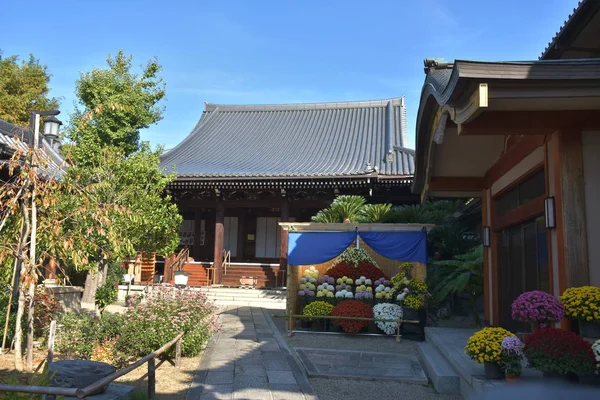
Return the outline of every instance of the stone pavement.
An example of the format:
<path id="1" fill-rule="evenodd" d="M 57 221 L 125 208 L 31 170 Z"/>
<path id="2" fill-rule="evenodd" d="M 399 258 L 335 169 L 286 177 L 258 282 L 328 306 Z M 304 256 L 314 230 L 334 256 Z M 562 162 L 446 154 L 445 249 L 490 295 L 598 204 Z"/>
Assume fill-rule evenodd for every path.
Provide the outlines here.
<path id="1" fill-rule="evenodd" d="M 350 351 L 346 350 L 333 350 L 295 347 L 296 350 L 310 377 L 343 377 L 355 379 L 374 380 L 392 380 L 409 383 L 428 385 L 428 380 L 419 361 L 415 355 L 409 354 L 404 355 L 375 352 Z"/>
<path id="2" fill-rule="evenodd" d="M 267 315 L 269 310 L 253 307 L 227 307 L 221 314 L 222 330 L 211 339 L 201 359 L 200 365 L 185 400 L 225 399 L 306 400 L 316 399 L 310 385 L 289 348 Z"/>

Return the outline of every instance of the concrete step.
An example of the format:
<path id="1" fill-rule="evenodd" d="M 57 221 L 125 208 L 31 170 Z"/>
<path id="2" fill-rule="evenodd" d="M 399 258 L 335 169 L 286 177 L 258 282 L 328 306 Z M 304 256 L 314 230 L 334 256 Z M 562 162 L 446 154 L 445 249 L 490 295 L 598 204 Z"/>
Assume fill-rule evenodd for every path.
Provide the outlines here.
<path id="1" fill-rule="evenodd" d="M 208 299 L 214 301 L 218 300 L 237 301 L 266 301 L 285 302 L 287 298 L 283 297 L 272 298 L 264 297 L 255 297 L 233 296 L 228 296 L 220 295 L 218 296 L 207 296 Z"/>
<path id="2" fill-rule="evenodd" d="M 434 346 L 426 342 L 417 342 L 417 348 L 420 360 L 426 374 L 438 393 L 460 393 L 460 379 L 458 375 L 444 357 L 438 352 Z"/>
<path id="3" fill-rule="evenodd" d="M 218 300 L 214 303 L 220 306 L 227 306 L 250 307 L 260 307 L 269 309 L 273 309 L 286 310 L 286 302 L 266 301 L 255 301 L 223 300 Z"/>
<path id="4" fill-rule="evenodd" d="M 281 297 L 285 298 L 288 294 L 284 291 L 275 291 L 255 289 L 229 288 L 218 289 L 214 288 L 208 289 L 204 288 L 200 288 L 200 290 L 208 295 L 215 296 L 232 296 L 255 297 Z"/>

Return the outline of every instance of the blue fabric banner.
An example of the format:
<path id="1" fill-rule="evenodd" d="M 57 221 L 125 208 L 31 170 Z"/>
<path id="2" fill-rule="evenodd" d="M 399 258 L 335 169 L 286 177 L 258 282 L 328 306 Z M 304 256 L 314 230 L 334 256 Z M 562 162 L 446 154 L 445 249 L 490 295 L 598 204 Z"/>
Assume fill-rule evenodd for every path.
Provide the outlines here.
<path id="1" fill-rule="evenodd" d="M 426 232 L 419 231 L 391 232 L 359 232 L 361 239 L 376 252 L 390 259 L 401 261 L 410 262 L 427 263 L 427 239 Z"/>
<path id="2" fill-rule="evenodd" d="M 356 240 L 356 232 L 334 232 L 329 231 L 325 232 L 289 232 L 288 237 L 288 263 L 294 265 L 307 265 L 320 264 L 330 260 L 336 257 L 344 251 L 352 242 Z"/>
<path id="3" fill-rule="evenodd" d="M 338 256 L 356 240 L 356 232 L 340 232 L 327 231 L 323 232 L 288 232 L 288 263 L 294 265 L 306 265 L 321 264 Z M 427 241 L 426 232 L 422 231 L 387 232 L 358 232 L 365 243 L 378 253 L 390 259 L 399 261 L 427 263 Z"/>

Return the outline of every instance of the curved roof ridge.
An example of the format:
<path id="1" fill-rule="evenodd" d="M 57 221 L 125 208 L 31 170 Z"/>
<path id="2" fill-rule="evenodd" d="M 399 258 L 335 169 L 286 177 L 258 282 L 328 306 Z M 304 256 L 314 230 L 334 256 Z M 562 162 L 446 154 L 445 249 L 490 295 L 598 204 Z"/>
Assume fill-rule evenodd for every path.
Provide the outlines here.
<path id="1" fill-rule="evenodd" d="M 236 105 L 205 103 L 205 111 L 210 112 L 218 108 L 221 111 L 280 111 L 291 110 L 289 111 L 306 110 L 341 109 L 371 107 L 383 107 L 391 102 L 393 106 L 405 106 L 404 96 L 394 98 L 378 100 L 358 101 L 332 102 L 306 103 L 271 104 Z"/>

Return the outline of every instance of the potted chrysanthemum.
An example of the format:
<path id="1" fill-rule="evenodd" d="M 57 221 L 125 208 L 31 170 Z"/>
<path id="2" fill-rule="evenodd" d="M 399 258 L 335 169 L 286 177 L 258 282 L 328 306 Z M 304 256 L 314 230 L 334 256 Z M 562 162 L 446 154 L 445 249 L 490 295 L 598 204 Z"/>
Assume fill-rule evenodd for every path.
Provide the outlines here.
<path id="1" fill-rule="evenodd" d="M 568 288 L 560 298 L 565 307 L 565 314 L 573 319 L 578 321 L 579 332 L 582 336 L 592 338 L 600 338 L 600 288 L 592 286 L 582 286 L 584 287 Z"/>
<path id="2" fill-rule="evenodd" d="M 504 378 L 504 374 L 501 368 L 502 364 L 502 357 L 501 346 L 504 339 L 510 336 L 515 336 L 514 334 L 500 327 L 487 327 L 473 334 L 468 340 L 465 350 L 466 354 L 477 363 L 484 363 L 485 374 L 488 379 L 500 379 Z"/>
<path id="3" fill-rule="evenodd" d="M 561 302 L 554 296 L 548 293 L 541 291 L 529 291 L 521 294 L 517 299 L 513 301 L 511 308 L 511 313 L 513 320 L 525 322 L 530 324 L 534 334 L 542 328 L 546 327 L 553 323 L 559 322 L 564 316 L 565 308 Z"/>
<path id="4" fill-rule="evenodd" d="M 519 379 L 522 371 L 522 367 L 521 363 L 523 356 L 524 343 L 522 343 L 520 339 L 515 336 L 508 336 L 503 339 L 500 347 L 501 351 L 501 367 L 505 374 L 506 381 L 514 381 Z"/>

